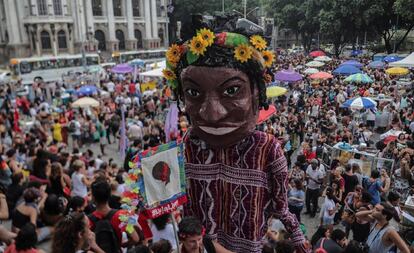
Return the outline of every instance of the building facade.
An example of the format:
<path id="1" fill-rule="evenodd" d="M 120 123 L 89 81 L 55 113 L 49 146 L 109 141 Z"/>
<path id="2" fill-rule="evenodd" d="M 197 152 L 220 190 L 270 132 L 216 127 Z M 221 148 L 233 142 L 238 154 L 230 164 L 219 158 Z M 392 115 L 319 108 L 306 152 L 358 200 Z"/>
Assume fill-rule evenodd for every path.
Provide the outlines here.
<path id="1" fill-rule="evenodd" d="M 168 0 L 0 0 L 0 53 L 7 58 L 80 53 L 83 47 L 86 52 L 112 52 L 128 50 L 153 49 L 168 47 L 168 19 L 167 10 Z"/>

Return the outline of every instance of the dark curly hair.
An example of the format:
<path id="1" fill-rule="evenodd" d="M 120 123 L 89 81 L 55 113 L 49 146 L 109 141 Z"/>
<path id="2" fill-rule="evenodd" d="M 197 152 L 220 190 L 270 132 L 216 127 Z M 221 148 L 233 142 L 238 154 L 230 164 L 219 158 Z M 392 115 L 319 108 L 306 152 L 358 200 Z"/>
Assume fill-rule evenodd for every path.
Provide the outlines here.
<path id="1" fill-rule="evenodd" d="M 239 62 L 234 56 L 234 49 L 212 44 L 203 55 L 198 58 L 195 62 L 190 65 L 195 66 L 220 67 L 228 67 L 236 69 L 245 73 L 249 78 L 252 90 L 256 86 L 259 92 L 259 107 L 268 108 L 266 93 L 266 86 L 263 76 L 266 70 L 262 64 L 255 59 L 251 59 L 244 63 Z M 238 15 L 226 15 L 210 17 L 199 15 L 193 15 L 191 21 L 184 23 L 181 35 L 182 40 L 177 42 L 177 44 L 183 44 L 188 40 L 195 36 L 198 30 L 202 28 L 208 28 L 216 33 L 225 32 L 231 32 L 241 34 L 248 37 L 254 35 L 262 35 L 264 30 L 243 28 L 237 26 Z M 177 65 L 175 72 L 177 76 L 178 85 L 174 91 L 177 101 L 182 100 L 183 94 L 180 78 L 180 75 L 183 70 L 189 66 L 186 57 L 181 57 L 181 58 Z"/>
<path id="2" fill-rule="evenodd" d="M 24 225 L 20 230 L 15 240 L 16 248 L 17 251 L 22 251 L 29 250 L 33 248 L 36 248 L 37 240 L 38 240 L 35 225 L 29 222 Z"/>
<path id="3" fill-rule="evenodd" d="M 59 221 L 55 228 L 52 243 L 52 253 L 71 253 L 75 252 L 79 246 L 79 233 L 85 232 L 87 224 L 85 222 L 85 215 L 82 213 L 77 213 L 75 212 L 65 216 L 64 218 Z"/>

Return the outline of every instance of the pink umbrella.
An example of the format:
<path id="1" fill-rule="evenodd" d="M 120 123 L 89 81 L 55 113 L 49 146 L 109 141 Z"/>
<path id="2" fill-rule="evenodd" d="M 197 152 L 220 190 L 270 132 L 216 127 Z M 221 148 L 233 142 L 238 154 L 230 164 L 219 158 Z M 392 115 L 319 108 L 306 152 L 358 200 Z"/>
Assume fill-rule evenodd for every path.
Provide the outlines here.
<path id="1" fill-rule="evenodd" d="M 322 51 L 312 51 L 314 52 L 310 52 L 309 55 L 312 57 L 325 56 L 326 54 Z"/>
<path id="2" fill-rule="evenodd" d="M 324 79 L 322 80 L 333 78 L 333 77 L 330 73 L 324 72 L 319 72 L 314 74 L 313 74 L 309 76 L 309 78 L 314 79 Z"/>

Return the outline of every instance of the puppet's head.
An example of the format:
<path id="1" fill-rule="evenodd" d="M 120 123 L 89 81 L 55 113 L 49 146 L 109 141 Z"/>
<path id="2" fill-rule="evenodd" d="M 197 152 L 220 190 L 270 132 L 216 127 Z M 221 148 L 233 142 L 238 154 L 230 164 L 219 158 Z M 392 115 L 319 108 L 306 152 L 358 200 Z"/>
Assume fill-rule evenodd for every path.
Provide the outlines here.
<path id="1" fill-rule="evenodd" d="M 265 84 L 271 81 L 268 68 L 272 65 L 274 54 L 266 49 L 267 43 L 261 36 L 262 28 L 244 19 L 238 19 L 233 16 L 216 17 L 208 19 L 202 16 L 193 16 L 192 22 L 183 28 L 182 41 L 171 46 L 167 52 L 167 68 L 163 71 L 168 83 L 174 92 L 178 100 L 185 104 L 185 110 L 188 114 L 192 123 L 192 133 L 212 146 L 223 147 L 235 144 L 254 130 L 260 107 L 267 109 Z"/>

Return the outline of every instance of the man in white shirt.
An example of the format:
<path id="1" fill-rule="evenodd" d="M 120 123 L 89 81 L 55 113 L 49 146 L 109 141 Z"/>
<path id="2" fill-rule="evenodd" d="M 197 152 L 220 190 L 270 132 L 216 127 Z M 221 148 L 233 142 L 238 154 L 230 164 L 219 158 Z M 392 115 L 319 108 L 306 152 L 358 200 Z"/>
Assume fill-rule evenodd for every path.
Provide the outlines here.
<path id="1" fill-rule="evenodd" d="M 312 218 L 314 216 L 315 218 L 318 207 L 318 200 L 320 192 L 320 188 L 323 182 L 324 177 L 324 173 L 321 170 L 319 161 L 316 159 L 312 159 L 311 164 L 307 169 L 306 172 L 306 176 L 308 184 L 307 187 L 305 200 L 306 204 L 306 210 L 305 214 L 310 214 Z"/>
<path id="2" fill-rule="evenodd" d="M 107 83 L 106 86 L 108 90 L 109 93 L 113 93 L 115 90 L 115 84 L 111 81 Z"/>

